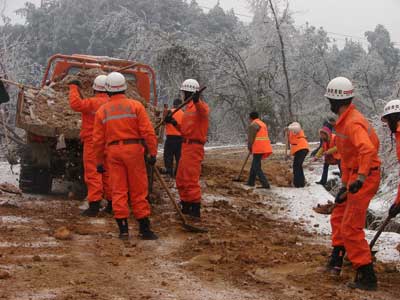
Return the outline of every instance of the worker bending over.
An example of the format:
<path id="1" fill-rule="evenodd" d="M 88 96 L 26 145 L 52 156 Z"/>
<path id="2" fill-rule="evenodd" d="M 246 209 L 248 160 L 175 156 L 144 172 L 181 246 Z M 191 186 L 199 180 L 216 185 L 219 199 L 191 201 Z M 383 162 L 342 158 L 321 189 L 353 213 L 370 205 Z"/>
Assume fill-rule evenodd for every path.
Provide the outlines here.
<path id="1" fill-rule="evenodd" d="M 303 168 L 303 164 L 306 157 L 309 151 L 309 146 L 305 135 L 303 129 L 302 131 L 301 125 L 297 122 L 292 122 L 288 127 L 288 138 L 290 150 L 291 155 L 294 156 L 293 165 L 293 183 L 294 187 L 299 188 L 304 187 L 306 183 Z"/>
<path id="2" fill-rule="evenodd" d="M 328 85 L 325 97 L 329 100 L 332 112 L 339 116 L 335 126 L 337 148 L 341 157 L 342 179 L 342 185 L 335 199 L 336 206 L 331 216 L 332 236 L 333 251 L 327 269 L 339 275 L 342 266 L 344 253 L 347 252 L 347 256 L 357 271 L 355 282 L 348 285 L 351 287 L 366 290 L 373 290 L 377 288 L 377 279 L 373 268 L 370 248 L 365 238 L 364 228 L 366 220 L 366 214 L 370 202 L 378 190 L 380 181 L 380 167 L 381 163 L 378 156 L 379 146 L 379 140 L 373 128 L 352 103 L 354 96 L 354 87 L 349 79 L 342 77 L 334 78 Z"/>
<path id="3" fill-rule="evenodd" d="M 321 179 L 315 183 L 325 186 L 327 182 L 329 169 L 329 165 L 337 165 L 340 171 L 340 155 L 337 150 L 336 139 L 336 135 L 332 133 L 332 130 L 328 127 L 322 127 L 319 132 L 321 141 L 322 141 L 322 146 L 315 156 L 314 161 L 324 156 L 324 160 L 323 171 Z"/>
<path id="4" fill-rule="evenodd" d="M 268 158 L 272 153 L 272 148 L 268 133 L 268 129 L 266 124 L 260 120 L 258 112 L 251 112 L 249 116 L 251 123 L 248 130 L 248 148 L 249 152 L 253 154 L 253 158 L 247 185 L 254 187 L 257 176 L 261 183 L 261 188 L 270 189 L 270 185 L 267 178 L 262 170 L 262 160 Z"/>
<path id="5" fill-rule="evenodd" d="M 180 89 L 182 98 L 185 100 L 192 97 L 192 99 L 185 109 L 181 126 L 177 126 L 182 135 L 182 151 L 176 178 L 176 183 L 181 201 L 182 212 L 196 218 L 201 218 L 201 197 L 202 197 L 200 184 L 201 166 L 204 156 L 204 146 L 207 140 L 207 136 L 209 121 L 209 108 L 205 101 L 201 98 L 199 93 L 200 87 L 198 82 L 193 79 L 187 79 L 182 84 Z M 174 118 L 170 116 L 166 121 L 169 123 L 173 122 Z"/>
<path id="6" fill-rule="evenodd" d="M 167 174 L 172 177 L 174 177 L 178 168 L 179 162 L 181 156 L 182 140 L 182 135 L 179 129 L 182 123 L 183 116 L 184 114 L 182 110 L 174 111 L 182 104 L 182 99 L 175 99 L 173 103 L 173 110 L 168 111 L 168 115 L 174 112 L 173 118 L 167 118 L 168 121 L 166 125 L 166 140 L 164 146 L 164 162 L 165 170 L 163 173 Z M 175 170 L 174 167 L 174 157 L 175 159 Z"/>
<path id="7" fill-rule="evenodd" d="M 80 88 L 83 86 L 79 80 L 73 80 L 69 82 L 69 99 L 71 109 L 82 114 L 82 122 L 80 134 L 80 137 L 83 144 L 83 156 L 84 178 L 87 188 L 87 199 L 90 207 L 82 212 L 82 216 L 95 217 L 99 214 L 101 200 L 105 198 L 108 202 L 105 212 L 112 213 L 111 191 L 109 175 L 109 171 L 102 174 L 97 173 L 96 168 L 96 157 L 93 144 L 93 131 L 95 116 L 95 114 L 102 105 L 108 102 L 109 98 L 105 89 L 106 75 L 100 75 L 95 78 L 93 85 L 94 96 L 87 99 L 82 99 Z"/>
<path id="8" fill-rule="evenodd" d="M 148 152 L 148 164 L 155 166 L 157 150 L 157 140 L 154 129 L 143 105 L 139 101 L 126 98 L 125 93 L 127 86 L 125 77 L 116 71 L 107 75 L 106 88 L 111 101 L 101 107 L 96 114 L 93 137 L 97 161 L 97 171 L 102 174 L 105 170 L 104 165 L 104 154 L 107 150 L 107 158 L 111 175 L 113 207 L 114 215 L 119 228 L 121 239 L 129 239 L 128 231 L 129 201 L 135 218 L 139 223 L 139 234 L 142 239 L 157 239 L 156 235 L 151 231 L 149 218 L 150 212 L 150 207 L 146 198 L 148 191 L 148 184 L 146 166 L 144 156 L 146 148 Z"/>
<path id="9" fill-rule="evenodd" d="M 384 111 L 382 118 L 382 121 L 386 123 L 392 132 L 395 136 L 396 144 L 396 151 L 398 160 L 400 163 L 400 100 L 396 99 L 391 101 L 385 106 Z M 392 218 L 396 217 L 400 212 L 400 182 L 398 188 L 397 196 L 389 211 L 389 216 Z"/>

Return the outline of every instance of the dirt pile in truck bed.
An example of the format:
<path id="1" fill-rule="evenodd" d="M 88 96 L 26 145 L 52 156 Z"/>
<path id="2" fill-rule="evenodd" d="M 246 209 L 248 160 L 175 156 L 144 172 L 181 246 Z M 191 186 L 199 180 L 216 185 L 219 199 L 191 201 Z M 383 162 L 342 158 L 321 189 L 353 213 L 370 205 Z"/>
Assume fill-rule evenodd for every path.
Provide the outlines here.
<path id="1" fill-rule="evenodd" d="M 69 89 L 68 82 L 75 79 L 81 81 L 82 85 L 81 91 L 83 98 L 88 98 L 93 96 L 92 84 L 94 80 L 98 75 L 105 74 L 101 69 L 84 70 L 74 75 L 68 75 L 60 81 L 51 83 L 50 85 L 38 90 L 27 89 L 25 92 L 25 97 L 20 116 L 20 124 L 23 128 L 39 135 L 55 137 L 63 134 L 67 138 L 77 138 L 81 125 L 81 118 L 80 114 L 73 111 L 69 105 Z M 129 80 L 128 83 L 127 97 L 141 101 L 147 108 L 147 103 L 139 94 L 136 84 L 133 80 Z M 153 108 L 148 107 L 149 116 L 153 115 Z"/>

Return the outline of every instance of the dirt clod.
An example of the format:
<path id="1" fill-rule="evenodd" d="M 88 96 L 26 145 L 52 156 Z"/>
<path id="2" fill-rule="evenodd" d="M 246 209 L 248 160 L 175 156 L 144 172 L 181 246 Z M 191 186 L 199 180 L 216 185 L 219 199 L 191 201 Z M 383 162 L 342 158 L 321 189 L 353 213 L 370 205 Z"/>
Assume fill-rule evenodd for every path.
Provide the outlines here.
<path id="1" fill-rule="evenodd" d="M 70 230 L 64 226 L 61 227 L 55 230 L 54 235 L 55 238 L 59 240 L 71 240 L 72 238 L 72 234 Z"/>
<path id="2" fill-rule="evenodd" d="M 11 277 L 10 273 L 4 270 L 0 270 L 0 280 L 2 280 L 7 279 Z"/>

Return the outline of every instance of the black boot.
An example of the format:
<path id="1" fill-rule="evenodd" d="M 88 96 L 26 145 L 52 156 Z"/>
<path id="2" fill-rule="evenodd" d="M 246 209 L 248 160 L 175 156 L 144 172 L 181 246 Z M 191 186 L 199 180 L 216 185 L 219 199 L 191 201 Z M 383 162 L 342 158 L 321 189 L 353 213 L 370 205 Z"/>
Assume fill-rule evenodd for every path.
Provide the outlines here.
<path id="1" fill-rule="evenodd" d="M 201 216 L 201 211 L 200 213 L 201 207 L 201 203 L 191 203 L 190 205 L 191 207 L 190 216 L 197 218 L 200 218 Z"/>
<path id="2" fill-rule="evenodd" d="M 348 286 L 353 289 L 359 289 L 363 290 L 372 291 L 377 290 L 377 278 L 374 271 L 372 262 L 370 264 L 362 266 L 357 269 L 357 272 L 356 277 L 354 282 L 349 284 Z"/>
<path id="3" fill-rule="evenodd" d="M 144 240 L 157 240 L 158 238 L 158 237 L 155 233 L 151 231 L 150 227 L 150 223 L 149 218 L 145 218 L 138 220 L 139 224 L 139 233 L 140 237 Z"/>
<path id="4" fill-rule="evenodd" d="M 125 217 L 124 219 L 116 219 L 117 225 L 118 223 L 119 231 L 120 231 L 119 238 L 122 240 L 128 240 L 129 238 L 129 234 L 128 221 Z"/>
<path id="5" fill-rule="evenodd" d="M 82 216 L 91 217 L 97 217 L 100 209 L 100 201 L 97 201 L 93 202 L 89 202 L 89 208 L 85 210 L 81 213 Z"/>
<path id="6" fill-rule="evenodd" d="M 185 214 L 189 215 L 191 212 L 191 203 L 186 202 L 182 201 L 180 202 L 181 206 L 181 210 L 183 214 Z"/>
<path id="7" fill-rule="evenodd" d="M 333 248 L 331 256 L 326 267 L 326 271 L 332 274 L 332 275 L 339 276 L 343 265 L 343 261 L 345 253 L 345 248 L 342 246 L 337 246 Z"/>
<path id="8" fill-rule="evenodd" d="M 107 201 L 107 205 L 104 210 L 104 212 L 109 214 L 113 214 L 112 205 L 112 201 L 108 200 Z"/>

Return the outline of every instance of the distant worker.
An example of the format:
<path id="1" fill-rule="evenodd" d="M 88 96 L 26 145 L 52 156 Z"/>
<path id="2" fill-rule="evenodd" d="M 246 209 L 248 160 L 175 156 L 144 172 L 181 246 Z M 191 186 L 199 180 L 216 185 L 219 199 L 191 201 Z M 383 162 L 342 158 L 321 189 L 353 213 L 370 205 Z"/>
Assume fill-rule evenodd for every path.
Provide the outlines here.
<path id="1" fill-rule="evenodd" d="M 323 122 L 323 127 L 327 127 L 329 129 L 333 132 L 334 131 L 334 127 L 335 125 L 336 119 L 332 117 L 329 117 L 328 119 Z M 310 155 L 311 157 L 315 157 L 315 156 L 321 148 L 323 143 L 322 139 L 320 139 L 320 143 L 318 147 L 312 151 Z"/>
<path id="2" fill-rule="evenodd" d="M 253 154 L 253 158 L 247 185 L 254 187 L 257 176 L 261 183 L 261 188 L 270 189 L 270 185 L 267 178 L 262 170 L 262 160 L 268 158 L 272 153 L 272 148 L 268 133 L 268 129 L 266 124 L 260 120 L 258 112 L 251 112 L 249 116 L 251 123 L 248 130 L 248 148 L 249 152 Z"/>
<path id="3" fill-rule="evenodd" d="M 375 290 L 377 286 L 377 279 L 373 267 L 371 253 L 364 231 L 367 210 L 370 202 L 378 190 L 380 181 L 380 167 L 381 163 L 378 156 L 379 146 L 379 140 L 373 128 L 352 103 L 354 96 L 354 87 L 349 79 L 342 77 L 337 77 L 328 84 L 325 97 L 329 100 L 332 112 L 339 116 L 335 126 L 337 148 L 341 157 L 342 177 L 342 185 L 335 199 L 336 206 L 331 216 L 332 236 L 333 251 L 327 269 L 339 275 L 343 262 L 343 257 L 346 251 L 348 257 L 357 273 L 354 283 L 349 284 L 349 287 L 365 290 Z"/>
<path id="4" fill-rule="evenodd" d="M 82 85 L 79 80 L 73 80 L 69 82 L 69 99 L 71 109 L 82 114 L 82 122 L 80 136 L 83 146 L 84 179 L 87 187 L 87 199 L 90 207 L 82 212 L 82 216 L 95 217 L 99 214 L 101 200 L 105 198 L 108 202 L 105 212 L 112 214 L 111 190 L 108 173 L 100 174 L 96 172 L 96 158 L 92 140 L 95 114 L 102 105 L 108 102 L 109 98 L 106 92 L 105 87 L 106 75 L 100 75 L 95 78 L 93 85 L 94 96 L 87 99 L 82 99 L 80 91 Z"/>
<path id="5" fill-rule="evenodd" d="M 182 140 L 182 135 L 179 129 L 182 123 L 184 113 L 182 110 L 178 110 L 173 116 L 173 118 L 168 118 L 168 121 L 166 125 L 166 140 L 164 146 L 164 161 L 165 169 L 163 173 L 170 175 L 168 176 L 174 177 L 178 168 L 179 162 L 181 156 Z M 175 111 L 177 107 L 182 104 L 182 99 L 175 99 L 173 103 L 173 109 L 167 112 L 171 113 Z M 175 170 L 174 167 L 174 157 L 175 159 Z"/>
<path id="6" fill-rule="evenodd" d="M 324 156 L 324 160 L 323 171 L 321 179 L 316 183 L 324 186 L 327 184 L 329 169 L 329 165 L 337 165 L 340 171 L 340 155 L 337 149 L 336 140 L 336 135 L 332 133 L 332 130 L 328 127 L 324 127 L 319 131 L 321 142 L 322 140 L 322 146 L 318 152 L 315 156 L 314 161 Z"/>
<path id="7" fill-rule="evenodd" d="M 294 156 L 293 165 L 293 185 L 297 188 L 305 187 L 306 182 L 303 169 L 303 164 L 306 157 L 309 151 L 309 147 L 308 142 L 303 130 L 302 131 L 301 125 L 297 122 L 292 122 L 288 127 L 288 136 L 290 151 L 291 155 Z"/>
<path id="8" fill-rule="evenodd" d="M 193 79 L 187 79 L 182 84 L 180 89 L 183 100 L 189 99 L 192 95 L 192 100 L 186 107 L 180 128 L 183 140 L 181 157 L 176 178 L 176 184 L 181 200 L 182 212 L 193 217 L 201 218 L 201 199 L 202 197 L 200 184 L 201 166 L 204 156 L 204 146 L 207 140 L 207 136 L 209 121 L 209 108 L 205 101 L 201 98 L 199 93 L 200 87 L 198 82 Z"/>
<path id="9" fill-rule="evenodd" d="M 396 151 L 398 160 L 400 163 L 400 100 L 396 99 L 391 101 L 386 104 L 382 118 L 382 121 L 386 123 L 392 132 L 395 136 L 396 142 Z M 389 211 L 389 216 L 392 218 L 396 217 L 400 212 L 400 182 L 398 188 L 397 196 Z"/>
<path id="10" fill-rule="evenodd" d="M 97 161 L 97 170 L 100 174 L 106 171 L 104 165 L 105 160 L 104 154 L 107 149 L 107 159 L 111 175 L 112 189 L 112 197 L 114 216 L 118 225 L 121 239 L 129 239 L 128 220 L 130 213 L 129 206 L 130 202 L 134 217 L 139 223 L 139 234 L 142 239 L 154 240 L 158 237 L 151 231 L 149 218 L 150 214 L 150 207 L 146 198 L 148 191 L 148 184 L 146 166 L 144 156 L 146 148 L 148 152 L 147 162 L 152 166 L 156 163 L 157 145 L 157 140 L 154 129 L 143 105 L 138 100 L 128 99 L 125 95 L 127 84 L 125 78 L 121 73 L 113 72 L 107 76 L 106 89 L 111 100 L 101 107 L 96 114 L 93 138 Z"/>

